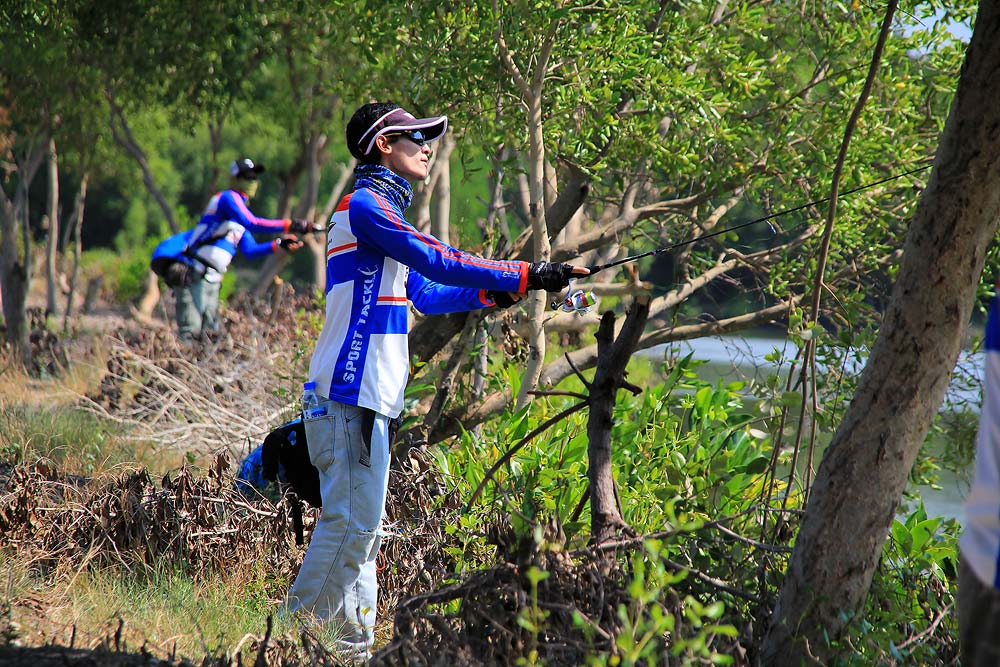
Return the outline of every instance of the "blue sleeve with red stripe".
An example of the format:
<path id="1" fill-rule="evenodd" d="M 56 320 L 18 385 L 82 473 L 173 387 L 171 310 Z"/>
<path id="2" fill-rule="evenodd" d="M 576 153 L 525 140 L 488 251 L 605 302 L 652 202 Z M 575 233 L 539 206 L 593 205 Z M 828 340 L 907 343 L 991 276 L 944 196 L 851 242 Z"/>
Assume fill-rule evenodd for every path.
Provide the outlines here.
<path id="1" fill-rule="evenodd" d="M 237 247 L 247 258 L 253 259 L 271 254 L 277 250 L 277 240 L 270 241 L 262 243 L 256 241 L 250 232 L 246 232 L 241 237 Z"/>
<path id="2" fill-rule="evenodd" d="M 427 315 L 476 310 L 496 305 L 486 294 L 486 290 L 445 285 L 429 280 L 418 272 L 412 269 L 408 273 L 406 285 L 407 297 L 414 305 L 419 312 Z"/>
<path id="3" fill-rule="evenodd" d="M 223 220 L 231 220 L 237 222 L 251 232 L 265 234 L 279 234 L 288 231 L 289 221 L 284 219 L 268 219 L 259 217 L 253 214 L 247 206 L 242 195 L 235 190 L 226 190 L 220 193 L 217 216 Z"/>
<path id="4" fill-rule="evenodd" d="M 383 197 L 366 189 L 359 189 L 349 199 L 351 230 L 358 239 L 379 249 L 386 255 L 407 266 L 434 282 L 449 286 L 525 293 L 527 286 L 528 262 L 507 261 L 482 258 L 448 246 L 432 236 L 418 231 Z"/>

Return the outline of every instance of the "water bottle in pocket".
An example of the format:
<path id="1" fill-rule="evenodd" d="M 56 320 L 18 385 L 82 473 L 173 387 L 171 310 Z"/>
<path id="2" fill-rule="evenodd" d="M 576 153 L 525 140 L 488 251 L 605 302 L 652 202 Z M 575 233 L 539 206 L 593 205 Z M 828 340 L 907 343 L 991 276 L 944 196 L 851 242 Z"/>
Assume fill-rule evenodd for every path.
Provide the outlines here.
<path id="1" fill-rule="evenodd" d="M 313 465 L 321 471 L 326 470 L 333 462 L 335 458 L 334 452 L 336 416 L 331 409 L 333 402 L 320 398 L 315 391 L 315 383 L 311 381 L 305 383 L 302 399 L 302 412 L 309 458 Z"/>

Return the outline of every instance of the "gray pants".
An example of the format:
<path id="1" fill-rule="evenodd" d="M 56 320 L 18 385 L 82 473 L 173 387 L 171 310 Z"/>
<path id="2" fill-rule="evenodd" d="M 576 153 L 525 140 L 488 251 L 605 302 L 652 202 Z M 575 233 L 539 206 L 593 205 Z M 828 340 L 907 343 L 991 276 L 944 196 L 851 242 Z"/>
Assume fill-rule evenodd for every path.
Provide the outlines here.
<path id="1" fill-rule="evenodd" d="M 201 279 L 188 286 L 174 288 L 176 303 L 175 315 L 178 328 L 178 335 L 181 339 L 186 340 L 199 336 L 204 332 L 214 332 L 218 330 L 219 295 L 221 283 L 217 282 L 211 283 Z"/>
<path id="2" fill-rule="evenodd" d="M 960 633 L 961 663 L 963 667 L 997 667 L 1000 663 L 1000 590 L 983 583 L 965 562 L 960 559 L 959 568 L 957 602 Z"/>
<path id="3" fill-rule="evenodd" d="M 389 420 L 385 416 L 338 402 L 326 401 L 327 416 L 305 421 L 309 458 L 318 469 L 323 506 L 298 575 L 289 592 L 281 615 L 296 614 L 306 620 L 333 623 L 340 636 L 338 646 L 354 661 L 366 661 L 372 648 L 377 600 L 376 558 L 381 544 L 380 526 L 384 515 L 389 469 Z"/>

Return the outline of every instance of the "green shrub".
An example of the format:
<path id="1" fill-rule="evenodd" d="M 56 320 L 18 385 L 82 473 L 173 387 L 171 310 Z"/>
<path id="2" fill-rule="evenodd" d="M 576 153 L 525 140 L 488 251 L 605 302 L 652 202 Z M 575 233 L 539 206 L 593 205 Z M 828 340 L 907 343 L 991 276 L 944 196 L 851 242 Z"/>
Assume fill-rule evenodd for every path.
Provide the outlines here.
<path id="1" fill-rule="evenodd" d="M 780 392 L 768 397 L 751 396 L 743 383 L 709 384 L 697 376 L 698 363 L 689 357 L 671 361 L 659 385 L 648 387 L 638 396 L 620 391 L 614 413 L 612 462 L 624 520 L 639 535 L 656 535 L 657 539 L 622 565 L 634 575 L 628 591 L 633 603 L 620 611 L 625 632 L 616 639 L 623 664 L 663 661 L 667 653 L 687 660 L 724 664 L 727 658 L 717 653 L 741 630 L 766 623 L 766 619 L 752 620 L 775 601 L 797 524 L 793 513 L 777 538 L 771 520 L 761 527 L 761 502 L 801 512 L 802 489 L 787 486 L 787 455 L 773 456 L 772 432 L 781 423 L 772 412 L 773 405 L 795 405 L 802 397 Z M 905 664 L 944 665 L 955 653 L 954 617 L 945 613 L 952 603 L 957 524 L 927 517 L 922 508 L 895 521 L 865 609 L 840 642 L 850 647 L 850 665 Z M 490 550 L 483 537 L 490 522 L 508 521 L 520 539 L 529 539 L 537 526 L 555 519 L 563 529 L 569 550 L 589 542 L 587 411 L 583 409 L 558 423 L 529 442 L 498 471 L 456 530 L 465 540 L 455 554 L 459 571 L 473 571 L 489 562 Z M 463 435 L 450 447 L 434 450 L 436 461 L 462 496 L 469 499 L 492 465 L 537 426 L 577 400 L 569 397 L 548 397 Z M 517 370 L 498 367 L 494 381 L 516 388 Z M 773 543 L 787 551 L 765 551 L 752 545 L 752 540 Z M 708 577 L 679 577 L 676 563 Z M 674 601 L 672 611 L 657 605 L 667 598 Z M 708 583 L 707 578 L 726 583 L 731 591 Z M 595 656 L 592 664 L 605 664 L 606 656 Z M 532 622 L 545 624 L 528 611 L 524 611 Z M 715 526 L 721 518 L 728 533 Z"/>
<path id="2" fill-rule="evenodd" d="M 150 257 L 159 239 L 149 239 L 145 245 L 120 253 L 107 248 L 98 248 L 86 251 L 81 258 L 82 275 L 88 280 L 99 275 L 103 276 L 105 292 L 112 296 L 113 301 L 120 304 L 126 304 L 136 299 L 143 294 L 149 272 Z"/>

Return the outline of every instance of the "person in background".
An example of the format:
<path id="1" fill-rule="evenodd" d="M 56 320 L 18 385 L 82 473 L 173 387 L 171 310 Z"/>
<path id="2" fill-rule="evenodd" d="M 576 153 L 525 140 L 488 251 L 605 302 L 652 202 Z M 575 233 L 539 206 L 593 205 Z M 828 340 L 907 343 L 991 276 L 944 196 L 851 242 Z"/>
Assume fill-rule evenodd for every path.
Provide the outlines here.
<path id="1" fill-rule="evenodd" d="M 179 339 L 188 340 L 218 330 L 219 295 L 222 278 L 238 250 L 250 259 L 265 256 L 281 249 L 292 254 L 303 246 L 303 241 L 287 232 L 302 234 L 315 231 L 306 221 L 295 219 L 266 219 L 254 215 L 246 204 L 256 193 L 259 185 L 258 176 L 266 169 L 249 158 L 242 158 L 230 163 L 230 188 L 219 192 L 212 197 L 194 229 L 172 236 L 159 244 L 153 254 L 154 270 L 157 261 L 169 260 L 170 264 L 162 275 L 174 291 L 176 299 L 176 318 Z M 253 233 L 279 235 L 274 241 L 256 242 Z"/>
<path id="2" fill-rule="evenodd" d="M 982 402 L 976 446 L 974 477 L 964 507 L 964 528 L 959 543 L 959 563 L 957 605 L 960 634 L 961 664 L 965 667 L 994 667 L 1000 664 L 1000 296 L 994 295 L 990 305 L 984 339 L 985 367 Z"/>
<path id="3" fill-rule="evenodd" d="M 426 315 L 512 305 L 529 290 L 559 291 L 567 286 L 571 276 L 590 273 L 587 268 L 546 262 L 501 261 L 479 257 L 451 247 L 412 226 L 403 216 L 412 198 L 411 182 L 427 178 L 432 143 L 448 129 L 445 115 L 418 119 L 394 103 L 368 103 L 356 111 L 345 129 L 348 148 L 357 161 L 355 189 L 342 200 L 333 215 L 327 233 L 326 317 L 311 360 L 309 377 L 321 399 L 318 414 L 304 421 L 309 458 L 319 471 L 322 510 L 301 567 L 280 613 L 336 623 L 342 633 L 338 644 L 354 662 L 365 662 L 371 655 L 377 603 L 376 559 L 380 546 L 380 526 L 384 516 L 393 421 L 401 413 L 408 372 L 408 301 Z"/>

